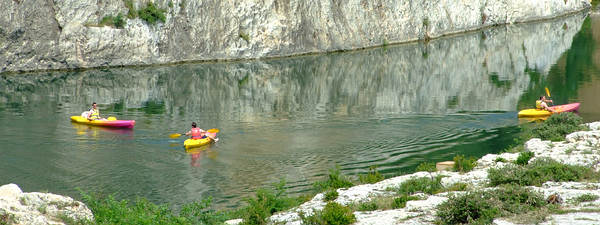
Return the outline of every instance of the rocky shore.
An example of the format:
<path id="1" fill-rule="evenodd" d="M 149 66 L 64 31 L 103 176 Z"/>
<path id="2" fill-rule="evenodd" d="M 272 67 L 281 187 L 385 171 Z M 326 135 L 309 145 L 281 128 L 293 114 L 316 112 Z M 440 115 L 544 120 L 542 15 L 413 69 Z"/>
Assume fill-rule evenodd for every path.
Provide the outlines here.
<path id="1" fill-rule="evenodd" d="M 25 193 L 15 184 L 0 185 L 0 224 L 27 224 L 31 225 L 54 224 L 73 224 L 72 221 L 80 221 L 84 220 L 93 221 L 93 214 L 82 202 L 73 200 L 72 198 L 49 193 L 41 193 L 37 192 Z"/>
<path id="2" fill-rule="evenodd" d="M 396 188 L 406 181 L 414 178 L 443 176 L 441 182 L 444 187 L 449 187 L 458 183 L 467 183 L 469 190 L 478 190 L 489 189 L 488 168 L 500 168 L 514 163 L 520 153 L 503 153 L 501 154 L 488 154 L 477 161 L 477 165 L 471 172 L 463 173 L 445 171 L 431 172 L 420 172 L 392 178 L 373 184 L 360 185 L 344 189 L 338 189 L 339 196 L 334 201 L 342 205 L 347 205 L 365 202 L 380 196 L 389 196 L 394 194 L 390 189 Z M 560 142 L 543 141 L 536 138 L 527 141 L 524 147 L 526 151 L 531 151 L 536 155 L 528 161 L 533 161 L 540 158 L 550 158 L 564 164 L 591 167 L 596 171 L 600 171 L 600 122 L 586 124 L 591 131 L 579 131 L 567 135 L 566 141 Z M 533 186 L 527 187 L 542 194 L 546 198 L 558 198 L 557 202 L 564 211 L 571 211 L 567 213 L 550 215 L 543 224 L 600 224 L 600 199 L 584 202 L 573 201 L 583 195 L 591 195 L 600 196 L 600 183 L 578 182 L 547 182 L 539 187 Z M 422 200 L 407 201 L 405 208 L 389 210 L 380 210 L 364 212 L 353 212 L 357 220 L 356 224 L 365 225 L 369 224 L 378 225 L 391 224 L 434 224 L 437 206 L 448 200 L 449 195 L 461 194 L 465 191 L 454 191 L 430 195 L 422 193 L 415 194 Z M 270 217 L 270 221 L 274 224 L 298 225 L 302 223 L 299 213 L 310 215 L 316 210 L 322 210 L 327 203 L 324 199 L 324 193 L 316 195 L 313 199 L 291 210 L 284 212 L 278 213 Z M 517 224 L 508 219 L 495 219 L 493 223 L 499 225 Z M 230 220 L 227 224 L 238 224 L 241 220 Z"/>
<path id="3" fill-rule="evenodd" d="M 29 1 L 13 0 L 0 3 L 0 72 L 30 71 L 118 66 L 164 64 L 181 62 L 279 57 L 313 53 L 347 50 L 429 39 L 491 26 L 532 21 L 557 17 L 584 10 L 591 7 L 589 0 L 541 0 L 519 1 L 497 0 L 454 1 L 439 0 L 395 1 L 390 0 L 376 1 L 353 0 L 349 1 L 322 0 L 318 1 L 244 1 L 128 0 L 33 0 Z"/>

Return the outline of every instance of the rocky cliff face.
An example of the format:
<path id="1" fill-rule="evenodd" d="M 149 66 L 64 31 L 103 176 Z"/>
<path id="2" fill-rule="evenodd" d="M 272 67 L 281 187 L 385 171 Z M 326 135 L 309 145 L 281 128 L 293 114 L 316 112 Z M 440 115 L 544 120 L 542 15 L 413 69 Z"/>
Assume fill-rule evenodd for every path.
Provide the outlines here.
<path id="1" fill-rule="evenodd" d="M 230 1 L 214 0 L 203 1 L 181 0 L 156 0 L 152 2 L 159 8 L 165 10 L 165 21 L 152 26 L 137 16 L 126 20 L 126 25 L 122 29 L 96 25 L 106 16 L 127 15 L 130 10 L 134 11 L 145 7 L 147 0 L 5 0 L 0 6 L 0 72 L 130 65 L 142 65 L 202 60 L 256 58 L 286 56 L 308 53 L 353 49 L 432 38 L 494 25 L 550 18 L 582 10 L 591 6 L 588 0 L 486 0 L 464 1 L 432 0 L 402 1 L 381 0 L 375 1 L 355 0 L 343 1 L 329 0 L 315 1 L 293 0 Z"/>
<path id="2" fill-rule="evenodd" d="M 333 54 L 248 62 L 193 64 L 163 67 L 121 68 L 67 72 L 49 72 L 46 76 L 32 75 L 0 75 L 0 105 L 15 103 L 35 106 L 46 102 L 57 102 L 77 109 L 94 101 L 103 104 L 123 103 L 126 108 L 138 108 L 148 101 L 164 103 L 166 111 L 172 112 L 174 116 L 204 111 L 208 107 L 220 112 L 238 112 L 248 118 L 259 118 L 261 114 L 296 113 L 307 117 L 324 113 L 340 114 L 358 112 L 373 114 L 406 113 L 454 113 L 460 111 L 514 111 L 520 96 L 532 85 L 532 76 L 525 71 L 534 70 L 544 77 L 551 67 L 571 45 L 573 38 L 580 29 L 587 14 L 578 14 L 541 23 L 531 23 L 486 29 L 479 32 L 433 40 L 426 44 L 416 43 L 379 49 L 372 49 L 344 54 Z"/>

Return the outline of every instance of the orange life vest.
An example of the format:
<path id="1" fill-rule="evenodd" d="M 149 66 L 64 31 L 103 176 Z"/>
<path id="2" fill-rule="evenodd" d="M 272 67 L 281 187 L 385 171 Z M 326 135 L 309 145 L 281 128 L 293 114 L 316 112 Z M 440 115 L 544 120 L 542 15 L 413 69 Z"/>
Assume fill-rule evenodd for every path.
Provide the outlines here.
<path id="1" fill-rule="evenodd" d="M 202 132 L 205 132 L 202 129 L 198 128 L 192 128 L 191 131 L 191 138 L 194 139 L 201 139 L 202 137 Z"/>

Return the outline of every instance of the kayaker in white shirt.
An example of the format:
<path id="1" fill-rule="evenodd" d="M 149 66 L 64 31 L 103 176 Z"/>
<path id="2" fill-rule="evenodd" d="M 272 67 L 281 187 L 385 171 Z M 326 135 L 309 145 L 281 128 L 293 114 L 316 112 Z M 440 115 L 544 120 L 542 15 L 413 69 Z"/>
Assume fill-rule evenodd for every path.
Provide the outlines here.
<path id="1" fill-rule="evenodd" d="M 551 103 L 554 101 L 550 100 L 548 100 L 544 97 L 546 96 L 541 96 L 539 100 L 536 101 L 536 108 L 539 109 L 543 109 L 554 113 L 555 111 L 552 109 L 548 107 L 547 103 Z"/>
<path id="2" fill-rule="evenodd" d="M 97 105 L 94 101 L 92 104 L 92 108 L 89 111 L 87 118 L 89 120 L 107 120 L 103 118 L 101 116 L 100 118 L 99 108 L 98 110 Z"/>

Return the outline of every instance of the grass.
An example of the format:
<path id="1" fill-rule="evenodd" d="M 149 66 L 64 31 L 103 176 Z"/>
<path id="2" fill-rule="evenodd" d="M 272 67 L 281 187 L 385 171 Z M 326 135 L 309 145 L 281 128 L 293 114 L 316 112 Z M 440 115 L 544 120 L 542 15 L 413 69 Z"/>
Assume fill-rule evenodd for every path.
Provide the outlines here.
<path id="1" fill-rule="evenodd" d="M 468 223 L 477 224 L 488 224 L 492 222 L 494 218 L 514 215 L 541 209 L 547 205 L 542 195 L 527 188 L 516 185 L 506 185 L 493 190 L 469 192 L 465 194 L 450 196 L 449 200 L 441 204 L 437 208 L 437 224 L 464 224 Z"/>
<path id="2" fill-rule="evenodd" d="M 527 186 L 541 186 L 544 182 L 551 181 L 561 182 L 562 181 L 581 181 L 598 180 L 600 174 L 589 167 L 568 165 L 560 163 L 549 158 L 540 158 L 535 160 L 526 166 L 512 165 L 510 164 L 502 168 L 490 168 L 488 171 L 488 177 L 492 186 L 495 186 L 503 184 L 515 184 Z"/>
<path id="3" fill-rule="evenodd" d="M 434 172 L 438 169 L 436 169 L 436 164 L 433 162 L 423 162 L 417 166 L 416 171 L 417 172 L 423 171 L 426 172 Z"/>
<path id="4" fill-rule="evenodd" d="M 501 162 L 506 163 L 507 161 L 507 160 L 501 157 L 497 157 L 494 161 L 497 162 Z"/>
<path id="5" fill-rule="evenodd" d="M 126 200 L 117 200 L 111 195 L 104 197 L 94 194 L 82 193 L 83 200 L 92 211 L 94 215 L 94 224 L 187 224 L 209 224 L 222 223 L 227 219 L 224 213 L 214 211 L 209 209 L 210 203 L 210 198 L 199 203 L 186 204 L 182 208 L 180 214 L 176 214 L 167 205 L 156 205 L 143 198 L 138 198 L 135 202 L 130 202 Z M 80 223 L 76 221 L 72 221 L 68 224 L 76 223 Z M 69 218 L 60 218 L 64 221 Z"/>
<path id="6" fill-rule="evenodd" d="M 463 173 L 471 171 L 476 165 L 476 160 L 474 157 L 466 158 L 466 157 L 462 155 L 458 155 L 453 158 L 455 164 L 454 165 L 454 169 L 456 172 L 460 172 Z"/>
<path id="7" fill-rule="evenodd" d="M 359 175 L 359 179 L 360 183 L 365 184 L 371 184 L 376 183 L 380 181 L 384 180 L 384 176 L 380 174 L 377 170 L 377 166 L 372 166 L 370 167 L 369 168 L 369 172 L 366 174 L 361 174 Z"/>
<path id="8" fill-rule="evenodd" d="M 346 176 L 341 175 L 340 168 L 337 164 L 336 167 L 332 169 L 329 170 L 328 178 L 327 179 L 323 181 L 319 181 L 315 182 L 313 186 L 317 192 L 321 192 L 326 190 L 331 189 L 345 188 L 354 186 L 354 182 L 353 184 Z"/>
<path id="9" fill-rule="evenodd" d="M 339 195 L 339 194 L 336 189 L 332 189 L 328 191 L 324 194 L 324 200 L 327 201 L 332 201 L 336 199 Z"/>
<path id="10" fill-rule="evenodd" d="M 102 18 L 98 25 L 101 26 L 108 26 L 117 28 L 121 29 L 125 27 L 126 22 L 123 15 L 120 13 L 116 16 L 106 16 Z"/>
<path id="11" fill-rule="evenodd" d="M 248 224 L 267 224 L 267 220 L 273 213 L 286 210 L 299 205 L 304 202 L 304 198 L 298 198 L 288 197 L 284 188 L 285 182 L 282 181 L 274 185 L 276 186 L 274 191 L 266 189 L 258 189 L 255 197 L 246 199 L 247 205 L 246 207 L 241 209 L 239 213 L 240 213 L 243 220 L 242 225 Z"/>
<path id="12" fill-rule="evenodd" d="M 596 201 L 600 196 L 593 194 L 583 194 L 585 195 L 581 195 L 574 199 L 575 202 L 579 203 L 583 202 L 587 202 Z"/>
<path id="13" fill-rule="evenodd" d="M 128 12 L 127 17 L 130 19 L 134 19 L 138 17 L 137 9 L 136 11 L 135 8 L 133 4 L 133 0 L 124 0 L 124 5 L 125 3 L 126 8 L 128 8 Z"/>
<path id="14" fill-rule="evenodd" d="M 0 225 L 5 225 L 14 224 L 16 223 L 16 219 L 14 214 L 8 213 L 9 212 L 0 211 Z"/>
<path id="15" fill-rule="evenodd" d="M 533 152 L 529 151 L 524 151 L 526 152 L 521 152 L 515 162 L 515 164 L 520 165 L 527 165 L 529 161 L 535 154 Z"/>
<path id="16" fill-rule="evenodd" d="M 442 176 L 439 176 L 430 178 L 428 177 L 414 178 L 410 179 L 402 183 L 396 190 L 399 194 L 404 195 L 412 195 L 420 192 L 428 194 L 435 194 L 440 192 L 444 189 L 441 183 Z"/>
<path id="17" fill-rule="evenodd" d="M 352 211 L 349 207 L 344 206 L 334 202 L 329 202 L 322 211 L 316 211 L 310 216 L 306 216 L 300 212 L 300 217 L 302 220 L 302 224 L 309 225 L 345 225 L 355 223 L 356 219 Z"/>

